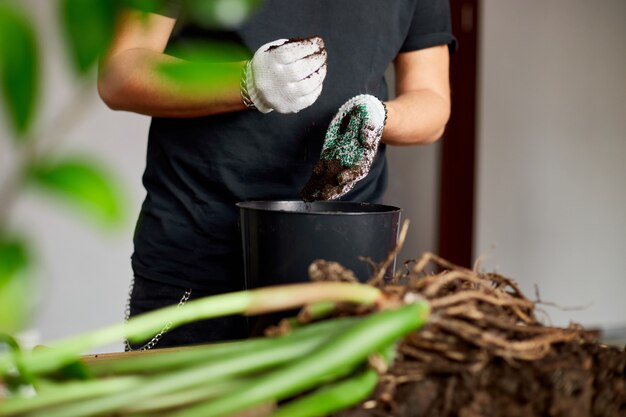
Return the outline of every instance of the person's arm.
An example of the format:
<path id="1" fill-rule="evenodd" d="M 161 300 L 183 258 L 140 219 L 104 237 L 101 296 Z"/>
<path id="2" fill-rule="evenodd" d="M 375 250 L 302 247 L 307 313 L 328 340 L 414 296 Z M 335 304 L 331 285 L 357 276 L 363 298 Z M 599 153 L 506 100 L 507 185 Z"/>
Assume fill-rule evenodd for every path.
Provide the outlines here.
<path id="1" fill-rule="evenodd" d="M 450 115 L 449 56 L 448 45 L 442 45 L 421 50 L 399 53 L 395 61 L 396 85 L 396 98 L 385 103 L 388 111 L 388 116 L 381 142 L 392 145 L 408 145 L 432 143 L 441 137 Z"/>
<path id="2" fill-rule="evenodd" d="M 240 77 L 247 64 L 245 84 L 249 101 L 260 112 L 296 113 L 314 103 L 321 93 L 326 73 L 327 55 L 322 38 L 316 37 L 304 39 L 281 39 L 264 44 L 254 54 L 251 61 L 214 63 L 205 65 L 221 66 L 220 72 L 227 71 L 230 75 L 221 81 L 219 87 L 197 85 L 191 90 L 166 77 L 157 70 L 160 64 L 176 62 L 177 59 L 164 53 L 170 35 L 175 24 L 175 19 L 155 14 L 144 16 L 139 12 L 127 10 L 120 15 L 111 49 L 102 60 L 98 83 L 98 90 L 104 102 L 113 109 L 130 111 L 152 116 L 185 118 L 203 116 L 246 109 L 240 88 Z"/>
<path id="3" fill-rule="evenodd" d="M 225 112 L 242 110 L 246 108 L 242 101 L 238 81 L 222 87 L 218 93 L 210 90 L 198 90 L 191 94 L 172 81 L 159 74 L 156 68 L 161 63 L 172 62 L 178 59 L 164 54 L 164 52 L 170 35 L 177 20 L 153 13 L 143 17 L 141 12 L 128 10 L 120 14 L 111 48 L 101 63 L 98 81 L 98 91 L 103 101 L 112 109 L 129 111 L 152 116 L 169 117 L 195 117 Z M 241 73 L 245 62 L 230 64 L 237 73 Z"/>

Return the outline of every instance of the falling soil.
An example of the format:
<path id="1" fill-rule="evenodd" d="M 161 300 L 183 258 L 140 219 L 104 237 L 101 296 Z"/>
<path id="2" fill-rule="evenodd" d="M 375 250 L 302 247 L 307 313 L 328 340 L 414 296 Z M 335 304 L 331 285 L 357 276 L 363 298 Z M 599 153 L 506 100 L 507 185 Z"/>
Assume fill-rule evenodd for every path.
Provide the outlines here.
<path id="1" fill-rule="evenodd" d="M 544 302 L 526 298 L 514 281 L 499 274 L 479 272 L 454 265 L 428 252 L 420 259 L 407 262 L 405 271 L 396 274 L 393 283 L 383 284 L 381 270 L 387 266 L 371 264 L 376 268 L 371 284 L 381 287 L 390 298 L 403 299 L 410 293 L 429 299 L 433 310 L 427 326 L 405 338 L 399 346 L 399 354 L 391 368 L 383 371 L 377 389 L 368 400 L 356 407 L 337 413 L 334 417 L 447 417 L 545 417 L 626 416 L 626 350 L 600 344 L 595 333 L 573 324 L 566 328 L 545 326 L 534 315 Z M 311 277 L 317 280 L 345 280 L 350 274 L 336 265 L 331 268 L 322 260 L 310 268 Z M 341 306 L 333 314 L 340 315 L 365 313 L 348 306 Z M 302 314 L 302 320 L 307 320 L 306 314 Z"/>

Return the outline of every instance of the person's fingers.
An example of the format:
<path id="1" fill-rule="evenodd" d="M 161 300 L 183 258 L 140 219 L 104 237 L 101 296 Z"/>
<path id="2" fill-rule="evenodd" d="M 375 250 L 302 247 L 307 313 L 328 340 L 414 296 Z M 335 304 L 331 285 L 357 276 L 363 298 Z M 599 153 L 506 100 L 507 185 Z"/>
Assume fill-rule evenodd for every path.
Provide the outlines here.
<path id="1" fill-rule="evenodd" d="M 337 179 L 340 186 L 344 186 L 350 182 L 354 182 L 354 181 L 358 175 L 355 171 L 351 170 L 344 170 L 337 175 Z"/>
<path id="2" fill-rule="evenodd" d="M 350 189 L 358 182 L 366 176 L 367 176 L 370 170 L 370 164 L 360 164 L 348 169 L 344 170 L 337 175 L 337 179 L 339 186 L 343 187 L 347 187 Z"/>
<path id="3" fill-rule="evenodd" d="M 384 125 L 385 117 L 385 108 L 379 100 L 375 98 L 369 98 L 364 100 L 366 104 L 368 115 L 368 119 L 370 124 L 377 126 Z"/>
<path id="4" fill-rule="evenodd" d="M 297 95 L 301 96 L 305 96 L 315 91 L 322 85 L 324 80 L 327 73 L 327 65 L 325 64 L 316 71 L 304 78 L 295 82 L 290 83 L 289 87 L 292 92 Z"/>
<path id="5" fill-rule="evenodd" d="M 335 186 L 334 193 L 332 199 L 335 199 L 340 197 L 346 194 L 354 188 L 355 184 L 355 182 L 348 182 L 344 184 L 336 187 Z"/>
<path id="6" fill-rule="evenodd" d="M 270 46 L 266 51 L 271 54 L 278 62 L 286 65 L 303 59 L 310 56 L 325 53 L 324 41 L 319 36 L 310 38 L 299 40 L 289 40 L 278 45 Z"/>
<path id="7" fill-rule="evenodd" d="M 312 105 L 317 99 L 321 93 L 323 85 L 319 85 L 314 91 L 306 95 L 298 97 L 293 100 L 282 102 L 277 102 L 274 108 L 278 113 L 288 114 L 286 113 L 296 113 Z"/>
<path id="8" fill-rule="evenodd" d="M 381 137 L 382 129 L 378 127 L 371 124 L 363 124 L 361 128 L 361 133 L 360 137 L 362 145 L 366 150 L 373 151 L 375 152 L 378 146 L 380 135 Z"/>
<path id="9" fill-rule="evenodd" d="M 274 41 L 270 42 L 269 42 L 261 46 L 257 51 L 257 53 L 263 53 L 270 52 L 283 45 L 288 42 L 289 42 L 289 40 L 285 38 L 281 39 L 278 39 Z"/>
<path id="10" fill-rule="evenodd" d="M 315 54 L 294 62 L 284 66 L 282 70 L 286 77 L 292 81 L 297 81 L 305 78 L 317 72 L 322 67 L 326 65 L 326 60 L 327 54 L 324 50 L 321 54 Z"/>
<path id="11" fill-rule="evenodd" d="M 299 106 L 300 110 L 308 107 L 312 105 L 317 99 L 320 95 L 323 87 L 323 85 L 319 85 L 319 87 L 312 92 L 304 96 L 299 97 L 297 101 Z"/>
<path id="12" fill-rule="evenodd" d="M 335 119 L 343 119 L 347 113 L 348 113 L 358 104 L 357 99 L 353 97 L 344 103 L 339 109 L 335 117 Z"/>

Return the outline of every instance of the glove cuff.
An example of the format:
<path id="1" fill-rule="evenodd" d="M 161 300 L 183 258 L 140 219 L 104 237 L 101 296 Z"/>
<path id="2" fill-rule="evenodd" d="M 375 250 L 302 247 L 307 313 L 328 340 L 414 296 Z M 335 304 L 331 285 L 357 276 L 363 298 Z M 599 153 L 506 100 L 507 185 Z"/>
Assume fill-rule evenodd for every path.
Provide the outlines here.
<path id="1" fill-rule="evenodd" d="M 248 98 L 254 108 L 255 108 L 262 113 L 268 113 L 274 110 L 266 104 L 257 88 L 256 88 L 254 80 L 254 70 L 252 66 L 252 61 L 248 61 L 246 65 L 245 76 L 245 90 Z M 243 84 L 243 78 L 242 81 Z M 242 95 L 243 98 L 243 92 Z"/>
<path id="2" fill-rule="evenodd" d="M 247 61 L 244 66 L 241 73 L 240 84 L 240 93 L 242 100 L 243 104 L 248 108 L 253 109 L 257 109 L 249 94 L 247 84 L 247 76 L 249 71 L 250 65 L 250 61 Z"/>

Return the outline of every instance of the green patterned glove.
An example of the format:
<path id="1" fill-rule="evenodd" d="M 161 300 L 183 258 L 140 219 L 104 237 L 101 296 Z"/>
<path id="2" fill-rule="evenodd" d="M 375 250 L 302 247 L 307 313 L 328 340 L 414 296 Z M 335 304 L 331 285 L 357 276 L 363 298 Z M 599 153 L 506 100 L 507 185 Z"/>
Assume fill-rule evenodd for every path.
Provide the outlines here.
<path id="1" fill-rule="evenodd" d="M 330 200 L 338 198 L 344 195 L 353 188 L 356 183 L 368 174 L 377 151 L 386 120 L 386 107 L 380 100 L 371 95 L 358 95 L 346 102 L 335 115 L 328 128 L 319 161 L 315 164 L 311 177 L 300 193 L 300 197 L 305 201 Z"/>

